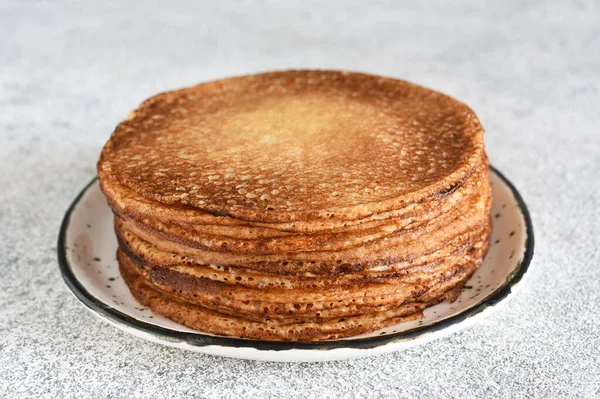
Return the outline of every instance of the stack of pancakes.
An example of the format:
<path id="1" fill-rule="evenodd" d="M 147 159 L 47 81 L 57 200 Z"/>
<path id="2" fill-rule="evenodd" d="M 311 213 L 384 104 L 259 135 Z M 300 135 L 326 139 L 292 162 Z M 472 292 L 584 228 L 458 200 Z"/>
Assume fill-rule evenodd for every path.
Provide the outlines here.
<path id="1" fill-rule="evenodd" d="M 122 275 L 136 299 L 154 312 L 191 328 L 218 335 L 269 340 L 309 341 L 335 339 L 372 331 L 421 316 L 424 308 L 445 300 L 454 300 L 464 284 L 481 263 L 489 245 L 491 193 L 488 178 L 488 163 L 483 144 L 483 130 L 475 114 L 465 105 L 442 94 L 403 81 L 364 74 L 333 71 L 286 71 L 226 79 L 161 94 L 147 100 L 118 126 L 103 150 L 97 169 L 101 186 L 115 215 L 115 228 L 119 242 L 118 259 Z"/>

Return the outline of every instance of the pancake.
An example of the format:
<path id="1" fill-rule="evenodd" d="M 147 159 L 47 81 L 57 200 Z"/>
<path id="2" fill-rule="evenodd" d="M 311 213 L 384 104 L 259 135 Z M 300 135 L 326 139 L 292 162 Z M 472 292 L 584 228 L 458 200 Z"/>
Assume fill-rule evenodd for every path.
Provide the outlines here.
<path id="1" fill-rule="evenodd" d="M 161 290 L 173 292 L 190 302 L 214 310 L 249 317 L 253 315 L 258 320 L 262 317 L 293 317 L 314 318 L 366 313 L 364 309 L 379 308 L 392 308 L 428 291 L 481 260 L 481 254 L 487 250 L 489 229 L 480 240 L 470 245 L 467 250 L 461 250 L 459 254 L 432 263 L 410 267 L 408 273 L 401 273 L 383 278 L 361 279 L 358 275 L 353 278 L 337 278 L 325 279 L 321 277 L 310 279 L 287 278 L 283 279 L 272 276 L 253 274 L 253 283 L 247 283 L 248 275 L 236 270 L 234 278 L 227 278 L 202 268 L 179 265 L 168 267 L 161 267 L 132 255 L 128 255 L 126 250 L 119 252 L 120 261 L 135 264 L 148 281 Z M 246 285 L 236 279 L 242 276 L 246 277 Z M 319 285 L 316 291 L 312 283 Z"/>
<path id="2" fill-rule="evenodd" d="M 475 206 L 482 197 L 485 202 L 487 193 L 485 191 L 479 195 L 473 195 L 453 208 L 435 218 L 428 213 L 398 220 L 367 229 L 357 231 L 333 230 L 321 233 L 310 234 L 297 234 L 283 233 L 277 236 L 272 229 L 265 238 L 264 229 L 260 228 L 255 233 L 253 238 L 238 238 L 230 235 L 216 234 L 210 234 L 211 229 L 201 225 L 184 225 L 166 224 L 146 219 L 142 221 L 134 220 L 126 216 L 121 216 L 124 224 L 136 231 L 143 231 L 158 240 L 166 236 L 171 241 L 191 247 L 217 252 L 234 252 L 238 254 L 261 255 L 277 254 L 283 252 L 331 251 L 362 246 L 366 244 L 379 241 L 385 238 L 417 230 L 426 226 L 430 228 L 447 226 L 448 222 L 466 213 Z"/>
<path id="3" fill-rule="evenodd" d="M 309 270 L 313 272 L 322 268 L 324 264 L 328 265 L 326 272 L 336 273 L 336 269 L 346 270 L 350 267 L 355 270 L 376 267 L 405 260 L 409 260 L 419 255 L 431 252 L 439 248 L 445 242 L 455 239 L 465 233 L 474 231 L 488 223 L 488 215 L 492 199 L 488 196 L 474 206 L 467 212 L 456 217 L 450 225 L 443 226 L 433 225 L 391 236 L 378 241 L 339 251 L 287 252 L 283 254 L 267 255 L 251 255 L 228 252 L 215 252 L 187 245 L 162 237 L 158 238 L 154 235 L 130 225 L 124 226 L 122 221 L 117 220 L 117 229 L 126 229 L 161 250 L 182 255 L 196 262 L 248 267 L 246 268 L 266 266 L 273 271 L 284 272 L 304 271 Z"/>
<path id="4" fill-rule="evenodd" d="M 323 219 L 351 220 L 398 208 L 448 190 L 471 174 L 483 155 L 483 130 L 475 114 L 466 105 L 439 93 L 399 80 L 363 74 L 331 71 L 284 71 L 226 79 L 160 94 L 146 101 L 119 125 L 102 151 L 98 168 L 136 193 L 164 204 L 180 204 L 247 221 L 276 222 Z"/>
<path id="5" fill-rule="evenodd" d="M 437 264 L 442 261 L 457 262 L 467 249 L 481 239 L 482 232 L 478 230 L 467 232 L 445 243 L 440 247 L 420 255 L 407 257 L 396 262 L 383 260 L 371 267 L 355 267 L 351 264 L 341 264 L 336 262 L 331 264 L 324 262 L 317 264 L 310 263 L 299 265 L 289 264 L 278 272 L 275 262 L 249 264 L 245 267 L 204 263 L 197 259 L 163 251 L 127 231 L 116 229 L 120 249 L 128 255 L 150 263 L 157 267 L 162 267 L 183 269 L 185 264 L 185 269 L 189 274 L 196 275 L 242 285 L 253 286 L 263 286 L 270 285 L 262 277 L 274 277 L 277 285 L 284 285 L 291 288 L 298 284 L 306 285 L 312 288 L 317 288 L 331 279 L 339 281 L 359 280 L 364 281 L 372 279 L 378 280 L 399 276 L 408 273 L 415 267 L 424 267 Z M 489 229 L 489 225 L 484 228 Z"/>
<path id="6" fill-rule="evenodd" d="M 379 310 L 361 315 L 295 322 L 282 323 L 275 319 L 263 318 L 261 322 L 248 319 L 245 315 L 241 317 L 218 312 L 182 300 L 180 296 L 169 294 L 160 290 L 143 278 L 139 271 L 128 260 L 121 260 L 120 265 L 121 274 L 137 300 L 157 313 L 189 327 L 213 334 L 252 339 L 280 341 L 305 341 L 328 340 L 352 336 L 399 323 L 404 321 L 422 318 L 422 310 L 431 305 L 456 296 L 456 292 L 475 270 L 477 265 L 470 265 L 434 290 L 420 298 L 425 302 L 415 301 L 399 305 L 389 310 Z"/>
<path id="7" fill-rule="evenodd" d="M 225 79 L 164 93 L 145 101 L 118 126 L 103 150 L 97 167 L 100 185 L 114 214 L 121 274 L 136 299 L 153 311 L 188 327 L 212 334 L 260 340 L 319 341 L 353 336 L 419 317 L 426 307 L 454 299 L 485 258 L 491 234 L 491 193 L 481 125 L 469 107 L 444 95 L 404 81 L 364 74 L 333 71 L 285 71 Z"/>
<path id="8" fill-rule="evenodd" d="M 392 217 L 400 219 L 414 216 L 420 212 L 444 212 L 467 196 L 469 190 L 473 189 L 473 185 L 482 186 L 481 175 L 471 176 L 467 179 L 458 182 L 449 188 L 421 200 L 407 204 L 399 209 L 372 214 L 363 218 L 354 220 L 342 220 L 330 219 L 315 221 L 299 221 L 275 223 L 255 222 L 251 223 L 221 214 L 214 214 L 178 204 L 166 205 L 146 198 L 126 188 L 99 167 L 98 174 L 102 190 L 106 196 L 110 206 L 117 215 L 126 215 L 137 220 L 149 219 L 164 223 L 172 223 L 182 225 L 190 224 L 196 226 L 216 226 L 222 229 L 228 229 L 228 234 L 243 234 L 249 226 L 254 232 L 259 227 L 281 233 L 290 232 L 299 232 L 306 233 L 354 228 L 359 229 L 376 226 L 387 223 Z M 487 176 L 488 161 L 484 152 L 482 160 L 473 171 L 473 174 L 480 173 Z"/>

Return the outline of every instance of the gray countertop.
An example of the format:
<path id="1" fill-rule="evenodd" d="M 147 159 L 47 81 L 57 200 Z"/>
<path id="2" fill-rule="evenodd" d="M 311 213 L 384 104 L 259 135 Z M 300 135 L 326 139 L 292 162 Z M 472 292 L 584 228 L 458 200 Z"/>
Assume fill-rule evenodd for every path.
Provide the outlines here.
<path id="1" fill-rule="evenodd" d="M 481 8 L 473 2 L 442 2 L 436 6 L 418 2 L 213 2 L 148 1 L 144 2 L 46 2 L 0 0 L 0 317 L 0 397 L 64 398 L 171 397 L 547 397 L 600 397 L 600 218 L 600 9 L 597 2 L 548 1 L 544 2 L 502 1 Z M 466 331 L 403 352 L 364 359 L 317 364 L 277 364 L 225 359 L 162 347 L 128 335 L 93 317 L 77 302 L 61 279 L 56 259 L 56 240 L 61 218 L 75 195 L 94 176 L 96 157 L 115 125 L 140 101 L 157 92 L 220 77 L 289 67 L 332 68 L 364 71 L 407 79 L 461 98 L 477 112 L 487 132 L 486 143 L 491 162 L 512 180 L 528 203 L 535 226 L 537 246 L 528 281 L 517 296 L 481 324 Z"/>

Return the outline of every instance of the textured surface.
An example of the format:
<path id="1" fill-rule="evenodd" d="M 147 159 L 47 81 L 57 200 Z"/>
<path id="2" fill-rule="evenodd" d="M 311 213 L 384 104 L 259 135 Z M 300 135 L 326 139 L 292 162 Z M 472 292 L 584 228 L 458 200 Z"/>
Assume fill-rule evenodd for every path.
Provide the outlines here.
<path id="1" fill-rule="evenodd" d="M 257 397 L 338 397 L 368 397 L 598 397 L 600 393 L 600 316 L 598 226 L 600 151 L 598 104 L 600 100 L 600 11 L 594 2 L 548 2 L 535 6 L 522 2 L 500 2 L 483 9 L 466 3 L 448 2 L 438 8 L 415 3 L 385 3 L 369 9 L 364 2 L 317 5 L 304 2 L 259 7 L 250 1 L 188 9 L 177 1 L 144 3 L 144 17 L 137 5 L 124 9 L 120 3 L 96 2 L 81 6 L 68 2 L 49 4 L 5 0 L 0 3 L 0 33 L 7 39 L 0 43 L 0 231 L 0 397 L 159 397 L 166 391 L 175 396 L 209 397 L 249 395 Z M 491 161 L 515 183 L 529 204 L 537 234 L 536 255 L 522 293 L 479 326 L 448 338 L 397 354 L 351 361 L 320 364 L 274 364 L 222 359 L 160 347 L 122 333 L 93 318 L 79 305 L 62 282 L 56 265 L 55 242 L 61 217 L 75 195 L 94 174 L 98 153 L 116 124 L 142 99 L 158 91 L 224 76 L 292 66 L 354 69 L 403 78 L 435 88 L 463 100 L 476 111 L 487 131 L 486 142 Z"/>
<path id="2" fill-rule="evenodd" d="M 352 220 L 403 207 L 407 203 L 419 201 L 464 180 L 481 161 L 483 149 L 483 131 L 475 115 L 464 105 L 439 93 L 402 81 L 364 74 L 334 71 L 283 71 L 220 80 L 160 94 L 147 100 L 119 125 L 102 152 L 98 168 L 138 194 L 167 204 L 180 203 L 246 220 L 270 222 L 333 217 Z"/>
<path id="3" fill-rule="evenodd" d="M 98 179 L 114 212 L 120 250 L 117 257 L 121 275 L 138 301 L 156 313 L 202 332 L 260 340 L 313 341 L 352 337 L 395 325 L 408 316 L 422 317 L 423 307 L 455 300 L 467 280 L 482 262 L 489 245 L 491 193 L 481 125 L 471 109 L 451 98 L 405 81 L 361 73 L 318 70 L 285 70 L 218 80 L 152 96 L 120 123 L 103 149 L 98 164 Z M 314 222 L 315 228 L 333 219 L 350 220 L 364 227 L 324 228 L 316 234 L 291 232 L 263 226 L 271 222 Z M 233 275 L 217 279 L 217 273 L 199 277 L 163 265 L 165 260 L 183 258 L 177 266 L 201 263 L 201 269 L 217 265 Z M 199 214 L 181 223 L 161 220 L 166 207 L 189 214 L 193 208 Z M 317 267 L 327 273 L 356 279 L 352 282 L 306 275 Z M 288 287 L 278 281 L 291 275 L 303 274 L 304 287 Z M 128 205 L 114 196 L 115 192 L 144 197 L 127 212 Z M 240 235 L 251 230 L 256 235 L 249 240 L 239 240 L 227 233 L 213 233 L 219 226 Z M 394 276 L 374 276 L 370 268 L 391 272 L 401 260 L 407 265 Z M 389 225 L 376 232 L 365 219 L 381 216 Z M 206 227 L 192 222 L 209 211 L 217 221 Z M 271 276 L 247 275 L 259 266 Z M 451 262 L 444 255 L 459 251 L 460 255 Z M 431 262 L 422 264 L 423 255 L 432 257 Z M 249 221 L 237 229 L 230 224 Z M 274 232 L 288 237 L 273 237 Z"/>

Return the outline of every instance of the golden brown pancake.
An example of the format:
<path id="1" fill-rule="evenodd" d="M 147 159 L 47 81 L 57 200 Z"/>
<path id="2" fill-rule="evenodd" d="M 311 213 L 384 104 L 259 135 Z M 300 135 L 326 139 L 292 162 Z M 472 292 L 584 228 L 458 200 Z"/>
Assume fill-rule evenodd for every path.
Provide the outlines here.
<path id="1" fill-rule="evenodd" d="M 456 256 L 441 259 L 436 262 L 410 267 L 408 271 L 391 276 L 362 279 L 358 276 L 345 276 L 341 278 L 332 278 L 300 279 L 288 276 L 284 278 L 266 275 L 244 273 L 240 271 L 220 273 L 216 270 L 181 264 L 169 267 L 163 267 L 131 254 L 125 249 L 118 254 L 121 262 L 125 259 L 138 267 L 148 281 L 163 290 L 171 291 L 193 303 L 217 311 L 251 317 L 258 321 L 262 317 L 278 317 L 284 319 L 293 314 L 297 322 L 299 317 L 315 319 L 343 315 L 360 314 L 372 308 L 392 308 L 430 290 L 480 260 L 487 247 L 489 228 L 478 241 L 470 244 L 466 250 L 461 250 Z M 312 282 L 319 284 L 316 288 Z M 248 281 L 251 275 L 252 281 Z"/>
<path id="2" fill-rule="evenodd" d="M 173 223 L 183 225 L 219 226 L 223 230 L 233 225 L 234 234 L 244 234 L 249 226 L 254 232 L 260 227 L 282 234 L 286 232 L 300 232 L 307 233 L 334 230 L 338 231 L 355 227 L 359 229 L 389 223 L 389 219 L 405 219 L 420 213 L 444 212 L 465 198 L 472 189 L 480 189 L 483 183 L 481 175 L 476 175 L 455 183 L 449 188 L 425 199 L 407 204 L 401 208 L 380 213 L 374 213 L 364 218 L 353 220 L 342 220 L 330 219 L 315 221 L 304 221 L 300 220 L 280 223 L 248 222 L 223 215 L 217 215 L 179 204 L 166 205 L 146 198 L 126 188 L 110 175 L 99 169 L 98 174 L 102 189 L 105 194 L 110 205 L 117 215 L 128 215 L 136 220 L 143 219 L 155 220 L 164 223 Z M 483 157 L 473 172 L 487 175 L 488 161 L 484 153 Z"/>
<path id="3" fill-rule="evenodd" d="M 477 206 L 477 201 L 486 201 L 488 193 L 484 192 L 470 197 L 453 208 L 435 218 L 431 214 L 417 215 L 401 219 L 396 218 L 391 222 L 377 226 L 360 230 L 355 228 L 351 230 L 335 230 L 312 234 L 294 234 L 282 232 L 278 235 L 273 229 L 265 233 L 264 229 L 247 229 L 247 233 L 256 233 L 250 238 L 239 238 L 229 233 L 229 229 L 214 235 L 212 226 L 198 225 L 185 225 L 167 224 L 146 219 L 141 221 L 135 220 L 125 215 L 119 215 L 125 225 L 129 226 L 130 230 L 141 231 L 154 236 L 158 240 L 165 237 L 174 242 L 195 248 L 216 252 L 234 252 L 238 254 L 261 255 L 277 254 L 282 252 L 291 253 L 299 252 L 330 251 L 363 246 L 369 243 L 378 242 L 387 237 L 400 236 L 404 233 L 417 230 L 426 226 L 430 229 L 436 227 L 447 227 L 449 221 L 453 220 Z"/>
<path id="4" fill-rule="evenodd" d="M 413 301 L 400 304 L 390 309 L 376 309 L 370 313 L 351 316 L 316 319 L 297 322 L 293 320 L 286 322 L 265 317 L 258 321 L 253 320 L 245 315 L 239 316 L 214 311 L 185 300 L 180 295 L 163 292 L 143 277 L 139 270 L 126 259 L 120 259 L 120 271 L 136 300 L 156 312 L 188 327 L 213 334 L 245 338 L 266 340 L 303 341 L 329 340 L 356 335 L 399 323 L 404 321 L 422 317 L 422 310 L 426 307 L 456 295 L 456 290 L 461 288 L 463 283 L 476 270 L 477 264 L 466 265 L 465 269 L 440 284 L 436 288 Z"/>
<path id="5" fill-rule="evenodd" d="M 331 273 L 335 273 L 335 265 L 346 265 L 351 264 L 360 269 L 375 267 L 413 258 L 417 255 L 430 252 L 438 248 L 445 242 L 453 239 L 467 232 L 475 231 L 488 223 L 488 215 L 490 204 L 489 196 L 478 203 L 467 212 L 455 218 L 450 226 L 428 225 L 422 228 L 408 231 L 388 237 L 384 239 L 339 251 L 318 251 L 286 252 L 282 254 L 258 255 L 250 255 L 242 253 L 226 252 L 216 252 L 180 243 L 175 239 L 159 239 L 154 235 L 131 224 L 124 227 L 122 221 L 117 221 L 118 228 L 125 228 L 142 239 L 153 244 L 157 249 L 178 254 L 203 263 L 223 264 L 249 268 L 267 263 L 272 271 L 279 267 L 281 271 L 290 270 L 312 270 L 320 267 L 323 263 L 330 264 Z"/>
<path id="6" fill-rule="evenodd" d="M 219 215 L 228 215 L 242 220 L 266 222 L 325 219 L 353 220 L 422 200 L 450 188 L 467 177 L 480 161 L 483 153 L 483 131 L 474 113 L 464 104 L 441 94 L 404 81 L 363 74 L 332 71 L 285 71 L 226 79 L 160 94 L 146 101 L 119 125 L 102 151 L 98 168 L 136 193 L 165 204 L 183 204 Z"/>
<path id="7" fill-rule="evenodd" d="M 483 131 L 474 113 L 467 106 L 447 96 L 404 81 L 364 74 L 333 71 L 284 71 L 226 79 L 161 94 L 146 101 L 115 129 L 98 162 L 100 184 L 115 215 L 115 230 L 119 243 L 118 259 L 121 272 L 133 295 L 151 310 L 189 327 L 213 334 L 263 340 L 315 341 L 348 337 L 418 317 L 426 306 L 457 298 L 462 286 L 483 261 L 491 234 L 491 193 L 488 177 L 488 162 L 483 145 Z"/>

